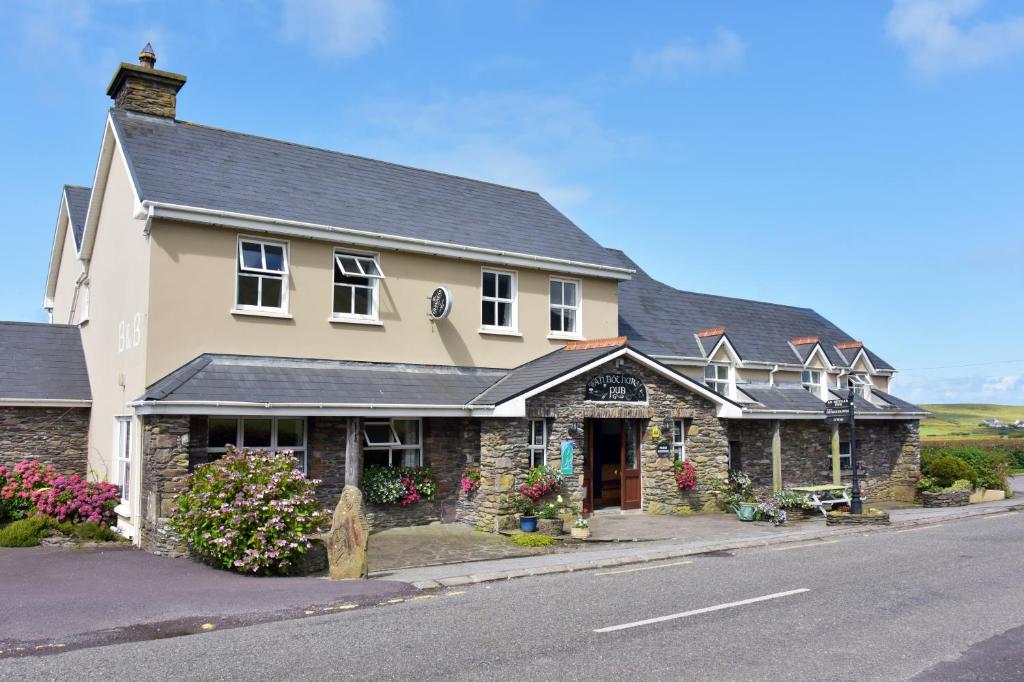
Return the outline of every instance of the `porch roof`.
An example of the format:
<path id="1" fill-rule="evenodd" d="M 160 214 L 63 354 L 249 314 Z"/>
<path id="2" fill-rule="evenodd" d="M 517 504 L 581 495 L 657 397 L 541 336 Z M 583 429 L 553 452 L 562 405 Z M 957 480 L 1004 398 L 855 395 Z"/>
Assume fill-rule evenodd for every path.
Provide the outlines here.
<path id="1" fill-rule="evenodd" d="M 770 413 L 784 412 L 796 415 L 801 414 L 808 418 L 823 418 L 825 402 L 799 385 L 742 384 L 737 387 L 741 394 L 741 402 L 747 415 L 763 417 Z M 891 418 L 918 418 L 927 415 L 926 411 L 917 406 L 876 389 L 872 389 L 872 401 L 867 400 L 861 395 L 855 396 L 854 404 L 857 417 L 867 419 L 874 417 Z M 847 389 L 829 389 L 828 399 L 847 398 Z"/>

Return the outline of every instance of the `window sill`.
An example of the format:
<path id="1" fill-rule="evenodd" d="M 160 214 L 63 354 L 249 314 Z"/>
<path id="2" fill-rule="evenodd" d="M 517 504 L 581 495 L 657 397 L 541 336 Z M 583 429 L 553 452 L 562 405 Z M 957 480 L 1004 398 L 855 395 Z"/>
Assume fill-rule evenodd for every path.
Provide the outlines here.
<path id="1" fill-rule="evenodd" d="M 555 332 L 549 332 L 546 338 L 553 340 L 583 340 L 582 335 L 578 334 L 570 334 Z"/>
<path id="2" fill-rule="evenodd" d="M 478 330 L 480 334 L 517 337 L 522 337 L 522 334 L 515 330 L 481 328 Z"/>
<path id="3" fill-rule="evenodd" d="M 379 320 L 354 318 L 334 317 L 333 316 L 328 318 L 328 322 L 334 324 L 350 324 L 372 326 L 378 326 L 383 327 L 384 323 Z"/>
<path id="4" fill-rule="evenodd" d="M 125 518 L 130 518 L 130 512 L 129 503 L 126 501 L 122 501 L 115 507 L 114 511 L 117 516 Z"/>
<path id="5" fill-rule="evenodd" d="M 233 315 L 264 317 L 283 319 L 293 319 L 293 316 L 289 313 L 281 311 L 273 311 L 267 310 L 263 311 L 259 310 L 253 310 L 237 309 L 238 308 L 228 311 Z"/>

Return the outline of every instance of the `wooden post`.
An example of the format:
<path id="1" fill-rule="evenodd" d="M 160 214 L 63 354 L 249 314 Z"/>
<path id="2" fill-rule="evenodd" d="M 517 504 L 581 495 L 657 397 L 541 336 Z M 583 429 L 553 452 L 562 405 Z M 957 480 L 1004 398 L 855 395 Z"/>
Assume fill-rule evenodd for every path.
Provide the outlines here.
<path id="1" fill-rule="evenodd" d="M 832 424 L 831 446 L 832 462 L 832 477 L 834 485 L 841 485 L 840 448 L 840 443 L 839 424 L 837 422 Z"/>
<path id="2" fill-rule="evenodd" d="M 358 417 L 349 417 L 346 423 L 345 477 L 345 486 L 359 486 L 362 478 L 363 460 L 363 450 L 362 419 Z"/>
<path id="3" fill-rule="evenodd" d="M 773 491 L 778 491 L 782 489 L 782 470 L 781 447 L 781 425 L 779 420 L 772 421 L 772 485 Z"/>

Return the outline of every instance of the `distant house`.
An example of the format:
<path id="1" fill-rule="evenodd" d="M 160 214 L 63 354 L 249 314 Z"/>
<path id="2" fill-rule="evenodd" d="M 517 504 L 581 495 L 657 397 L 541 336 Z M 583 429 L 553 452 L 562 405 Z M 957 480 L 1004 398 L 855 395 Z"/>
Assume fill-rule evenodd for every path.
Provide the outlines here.
<path id="1" fill-rule="evenodd" d="M 1024 429 L 1024 419 L 1018 419 L 1014 422 L 1013 426 L 1016 428 L 1020 429 Z"/>
<path id="2" fill-rule="evenodd" d="M 994 428 L 1006 428 L 1007 424 L 998 419 L 987 419 L 982 422 L 982 425 Z M 1021 423 L 1021 420 L 1018 420 L 1018 423 Z"/>

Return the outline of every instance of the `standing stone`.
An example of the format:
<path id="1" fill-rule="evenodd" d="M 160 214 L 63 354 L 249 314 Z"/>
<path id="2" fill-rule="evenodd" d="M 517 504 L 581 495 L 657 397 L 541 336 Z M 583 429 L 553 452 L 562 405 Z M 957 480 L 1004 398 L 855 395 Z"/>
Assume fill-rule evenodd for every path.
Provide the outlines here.
<path id="1" fill-rule="evenodd" d="M 327 536 L 326 543 L 331 580 L 368 578 L 367 554 L 368 525 L 364 509 L 362 493 L 358 487 L 345 485 L 333 516 L 332 527 Z"/>

